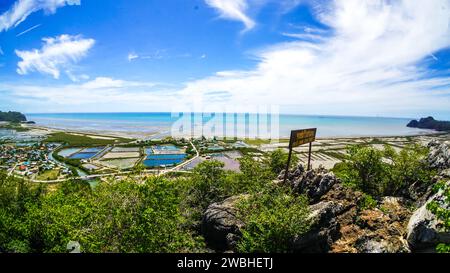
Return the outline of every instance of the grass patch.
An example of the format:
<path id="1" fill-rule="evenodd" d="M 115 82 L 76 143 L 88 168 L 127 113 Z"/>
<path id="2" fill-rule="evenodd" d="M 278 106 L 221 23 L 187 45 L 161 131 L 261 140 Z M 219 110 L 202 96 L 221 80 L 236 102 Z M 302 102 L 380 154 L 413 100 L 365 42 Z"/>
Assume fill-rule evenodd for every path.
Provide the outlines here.
<path id="1" fill-rule="evenodd" d="M 13 122 L 11 122 L 7 124 L 0 125 L 0 128 L 12 130 L 14 130 L 18 132 L 25 132 L 31 130 L 28 128 L 24 127 L 19 123 Z"/>
<path id="2" fill-rule="evenodd" d="M 134 140 L 131 139 L 121 138 L 105 139 L 93 138 L 86 135 L 77 135 L 63 132 L 54 133 L 49 135 L 45 142 L 51 142 L 64 143 L 70 146 L 85 146 L 104 145 L 108 145 L 122 143 L 128 143 Z"/>
<path id="3" fill-rule="evenodd" d="M 56 180 L 58 178 L 60 171 L 59 169 L 55 169 L 51 170 L 48 170 L 44 172 L 39 174 L 36 178 L 36 180 L 46 181 L 49 180 Z"/>

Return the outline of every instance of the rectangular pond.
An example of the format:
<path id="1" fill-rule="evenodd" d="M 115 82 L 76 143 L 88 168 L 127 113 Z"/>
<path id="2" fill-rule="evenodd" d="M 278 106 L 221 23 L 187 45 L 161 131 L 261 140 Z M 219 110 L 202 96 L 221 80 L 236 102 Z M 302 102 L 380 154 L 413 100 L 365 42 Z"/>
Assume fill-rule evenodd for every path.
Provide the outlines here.
<path id="1" fill-rule="evenodd" d="M 67 149 L 62 149 L 62 150 L 58 152 L 58 155 L 66 158 L 80 151 L 80 148 L 65 148 Z"/>
<path id="2" fill-rule="evenodd" d="M 153 149 L 157 151 L 177 151 L 180 149 L 175 146 L 171 144 L 167 144 L 169 145 L 158 145 L 152 146 Z"/>
<path id="3" fill-rule="evenodd" d="M 97 153 L 103 150 L 106 147 L 93 147 L 91 148 L 86 148 L 81 151 L 84 153 Z"/>
<path id="4" fill-rule="evenodd" d="M 155 167 L 163 165 L 167 166 L 172 165 L 181 164 L 179 163 L 183 162 L 186 157 L 186 154 L 153 154 L 148 156 L 147 156 L 146 160 L 143 161 L 143 164 L 147 167 Z"/>
<path id="5" fill-rule="evenodd" d="M 93 152 L 95 153 L 89 152 L 91 153 L 87 152 L 81 152 L 74 154 L 69 157 L 71 159 L 89 159 L 96 155 L 97 153 Z"/>

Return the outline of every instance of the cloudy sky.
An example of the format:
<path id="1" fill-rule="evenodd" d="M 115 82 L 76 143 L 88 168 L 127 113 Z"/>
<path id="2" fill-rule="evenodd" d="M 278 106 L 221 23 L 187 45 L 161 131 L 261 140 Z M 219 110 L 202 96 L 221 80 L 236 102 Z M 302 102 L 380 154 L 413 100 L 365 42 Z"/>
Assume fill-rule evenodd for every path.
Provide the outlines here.
<path id="1" fill-rule="evenodd" d="M 258 106 L 280 105 L 280 112 L 304 114 L 413 117 L 431 115 L 443 119 L 450 119 L 450 0 L 385 0 L 347 0 L 337 1 L 290 0 L 0 0 L 0 110 L 17 110 L 29 113 L 52 112 L 142 112 L 169 111 L 201 101 L 205 105 L 221 108 L 227 105 Z"/>

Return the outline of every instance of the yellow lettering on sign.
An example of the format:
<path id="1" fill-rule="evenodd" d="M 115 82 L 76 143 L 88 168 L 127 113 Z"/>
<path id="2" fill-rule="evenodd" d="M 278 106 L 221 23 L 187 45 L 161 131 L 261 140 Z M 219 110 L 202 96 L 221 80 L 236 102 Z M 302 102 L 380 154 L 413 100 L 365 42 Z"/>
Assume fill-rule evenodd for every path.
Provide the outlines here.
<path id="1" fill-rule="evenodd" d="M 291 136 L 291 147 L 295 147 L 308 143 L 314 142 L 315 140 L 316 133 L 317 129 L 315 128 L 313 129 L 306 129 L 302 130 L 292 131 Z"/>

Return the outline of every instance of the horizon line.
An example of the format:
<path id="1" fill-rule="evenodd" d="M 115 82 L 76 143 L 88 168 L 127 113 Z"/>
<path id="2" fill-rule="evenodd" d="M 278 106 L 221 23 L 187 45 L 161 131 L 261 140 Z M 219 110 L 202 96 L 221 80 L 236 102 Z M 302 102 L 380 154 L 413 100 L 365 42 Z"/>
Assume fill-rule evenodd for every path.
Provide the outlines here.
<path id="1" fill-rule="evenodd" d="M 141 112 L 137 111 L 135 112 L 28 112 L 30 113 L 24 112 L 25 115 L 34 115 L 57 114 L 116 114 L 170 114 L 175 113 L 182 114 L 186 113 L 195 114 L 243 114 L 247 115 L 252 114 L 259 114 L 261 113 L 247 112 L 188 112 L 176 111 L 168 112 L 170 111 Z M 329 117 L 352 118 L 376 118 L 397 119 L 417 119 L 419 118 L 407 117 L 384 116 L 372 115 L 351 115 L 329 114 L 311 114 L 279 113 L 279 115 L 288 116 L 296 116 L 319 117 Z"/>

